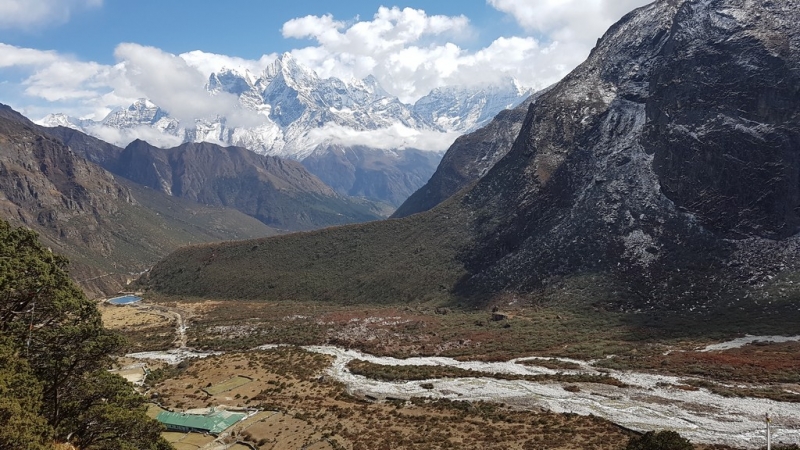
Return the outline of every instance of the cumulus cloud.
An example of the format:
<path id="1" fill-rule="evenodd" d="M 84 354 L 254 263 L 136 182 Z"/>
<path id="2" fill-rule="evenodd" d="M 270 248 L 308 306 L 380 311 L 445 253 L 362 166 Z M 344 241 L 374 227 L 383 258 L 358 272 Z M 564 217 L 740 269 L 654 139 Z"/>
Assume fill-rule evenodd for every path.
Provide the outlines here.
<path id="1" fill-rule="evenodd" d="M 308 134 L 308 142 L 313 146 L 324 143 L 340 144 L 345 146 L 360 145 L 381 149 L 401 149 L 412 148 L 425 151 L 440 151 L 449 147 L 459 135 L 459 133 L 445 133 L 430 131 L 418 131 L 399 124 L 390 127 L 373 130 L 360 131 L 330 123 L 322 127 L 310 130 Z"/>
<path id="2" fill-rule="evenodd" d="M 523 27 L 531 32 L 529 36 L 500 37 L 484 48 L 470 52 L 457 44 L 459 37 L 472 33 L 469 21 L 465 16 L 429 16 L 423 10 L 381 7 L 371 20 L 340 21 L 329 15 L 303 17 L 286 22 L 282 30 L 284 37 L 315 40 L 317 45 L 294 50 L 292 54 L 300 62 L 314 69 L 321 77 L 360 78 L 373 74 L 386 90 L 406 102 L 412 102 L 437 87 L 493 82 L 512 76 L 528 87 L 543 88 L 557 81 L 586 57 L 597 38 L 616 20 L 632 8 L 645 4 L 647 0 L 487 0 L 493 7 L 514 17 Z"/>
<path id="3" fill-rule="evenodd" d="M 488 4 L 497 9 L 510 15 L 524 28 L 547 36 L 552 40 L 562 42 L 577 42 L 591 46 L 605 31 L 612 24 L 634 8 L 648 4 L 652 0 L 487 0 Z"/>
<path id="4" fill-rule="evenodd" d="M 261 72 L 279 56 L 275 53 L 262 55 L 258 60 L 252 60 L 196 50 L 189 52 L 183 53 L 179 55 L 187 64 L 196 69 L 205 77 L 208 78 L 210 74 L 218 72 L 223 68 L 233 69 L 243 73 L 246 71 L 256 75 Z"/>
<path id="5" fill-rule="evenodd" d="M 155 146 L 163 148 L 170 148 L 180 145 L 183 141 L 181 137 L 163 133 L 153 128 L 145 126 L 141 126 L 132 128 L 118 129 L 101 125 L 97 125 L 88 127 L 87 132 L 100 139 L 118 146 L 124 147 L 136 139 L 141 139 Z"/>
<path id="6" fill-rule="evenodd" d="M 438 15 L 428 16 L 424 11 L 410 8 L 405 9 L 380 7 L 371 21 L 358 21 L 348 26 L 343 22 L 334 20 L 332 16 L 308 16 L 288 21 L 283 25 L 282 32 L 284 37 L 299 38 L 313 38 L 329 50 L 348 53 L 374 55 L 398 50 L 429 35 L 442 35 L 457 36 L 469 33 L 469 19 L 462 15 L 453 17 Z"/>
<path id="7" fill-rule="evenodd" d="M 284 24 L 282 31 L 284 37 L 315 40 L 319 45 L 295 50 L 291 53 L 297 60 L 313 69 L 323 78 L 334 76 L 345 79 L 366 77 L 372 73 L 388 91 L 406 101 L 411 101 L 444 84 L 443 79 L 458 69 L 456 61 L 463 51 L 449 40 L 466 37 L 472 33 L 468 18 L 460 16 L 427 15 L 424 11 L 411 8 L 391 8 L 381 7 L 371 20 L 348 23 L 336 20 L 331 16 L 308 16 L 291 20 Z"/>
<path id="8" fill-rule="evenodd" d="M 191 66 L 182 58 L 156 48 L 129 43 L 117 45 L 115 56 L 120 62 L 122 76 L 112 80 L 117 95 L 146 97 L 184 124 L 193 123 L 195 119 L 225 116 L 230 126 L 255 126 L 263 122 L 264 118 L 256 113 L 241 108 L 235 95 L 223 92 L 213 96 L 208 95 L 204 87 L 207 78 L 197 69 Z"/>
<path id="9" fill-rule="evenodd" d="M 58 24 L 67 22 L 74 11 L 89 8 L 101 7 L 104 0 L 4 0 L 0 2 L 0 29 L 10 29 L 14 28 L 28 30 L 48 24 Z"/>

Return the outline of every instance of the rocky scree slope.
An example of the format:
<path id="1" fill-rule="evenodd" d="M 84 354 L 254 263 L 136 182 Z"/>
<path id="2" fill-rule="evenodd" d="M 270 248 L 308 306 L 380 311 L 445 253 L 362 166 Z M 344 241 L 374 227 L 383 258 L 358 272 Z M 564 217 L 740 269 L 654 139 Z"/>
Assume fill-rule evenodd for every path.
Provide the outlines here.
<path id="1" fill-rule="evenodd" d="M 633 11 L 610 28 L 584 63 L 535 101 L 529 109 L 513 148 L 472 187 L 428 212 L 404 219 L 313 235 L 318 247 L 337 247 L 336 254 L 303 250 L 312 238 L 293 237 L 292 264 L 301 265 L 308 280 L 323 273 L 335 283 L 305 288 L 307 293 L 326 289 L 326 297 L 354 298 L 386 268 L 395 269 L 394 278 L 384 280 L 400 301 L 424 298 L 420 291 L 485 303 L 504 292 L 545 296 L 557 291 L 599 299 L 618 308 L 703 308 L 737 299 L 769 295 L 770 280 L 797 273 L 800 155 L 800 33 L 794 25 L 800 18 L 800 10 L 785 2 L 755 2 L 747 0 L 662 0 Z M 186 249 L 162 261 L 150 275 L 152 288 L 180 294 L 190 286 L 193 294 L 225 296 L 224 274 L 234 270 L 241 281 L 272 277 L 271 268 L 283 266 L 288 256 L 271 250 L 290 245 L 281 237 L 253 244 Z M 378 264 L 354 278 L 341 264 L 364 257 Z M 604 280 L 590 293 L 574 290 L 587 275 Z M 408 282 L 429 269 L 438 269 L 441 281 Z M 275 276 L 271 289 L 292 291 L 292 280 Z M 245 247 L 258 254 L 259 270 L 242 272 L 254 262 Z M 397 237 L 409 239 L 406 246 L 384 245 Z M 271 298 L 270 290 L 255 291 L 249 297 Z M 787 287 L 779 295 L 796 298 L 796 288 Z M 371 238 L 347 245 L 360 231 Z M 417 262 L 407 267 L 393 263 L 398 260 Z M 431 252 L 429 245 L 440 245 L 440 252 Z M 414 251 L 427 256 L 415 260 Z"/>
<path id="2" fill-rule="evenodd" d="M 134 273 L 143 271 L 164 255 L 182 245 L 228 239 L 243 239 L 275 234 L 272 230 L 255 220 L 235 211 L 207 207 L 171 198 L 156 192 L 148 192 L 141 186 L 116 178 L 101 167 L 77 155 L 60 140 L 42 132 L 41 128 L 5 105 L 0 106 L 0 215 L 16 226 L 27 226 L 40 233 L 42 241 L 54 251 L 68 256 L 71 261 L 71 275 L 90 295 L 117 292 Z"/>

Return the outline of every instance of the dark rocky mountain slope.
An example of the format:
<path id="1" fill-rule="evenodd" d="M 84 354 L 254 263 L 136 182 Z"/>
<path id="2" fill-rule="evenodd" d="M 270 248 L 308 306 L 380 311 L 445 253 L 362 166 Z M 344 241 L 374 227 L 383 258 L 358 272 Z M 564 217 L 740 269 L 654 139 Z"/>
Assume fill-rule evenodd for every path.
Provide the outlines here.
<path id="1" fill-rule="evenodd" d="M 223 147 L 209 143 L 187 143 L 171 149 L 162 149 L 138 140 L 123 149 L 73 129 L 64 127 L 40 128 L 43 132 L 59 138 L 81 156 L 115 174 L 169 195 L 188 199 L 207 205 L 232 207 L 252 216 L 273 227 L 293 231 L 378 219 L 383 208 L 367 200 L 346 198 L 346 194 L 337 195 L 297 162 L 276 157 L 259 155 L 239 147 Z"/>
<path id="2" fill-rule="evenodd" d="M 54 137 L 60 140 L 79 156 L 102 167 L 115 175 L 120 169 L 118 162 L 123 149 L 107 142 L 84 133 L 75 129 L 61 126 L 55 127 L 40 127 L 39 130 L 43 133 Z"/>
<path id="3" fill-rule="evenodd" d="M 783 2 L 758 3 L 732 0 L 657 2 L 628 15 L 610 29 L 588 60 L 536 102 L 511 153 L 463 200 L 463 206 L 476 213 L 476 246 L 465 251 L 462 258 L 471 276 L 461 289 L 487 291 L 536 289 L 561 278 L 583 273 L 603 273 L 614 279 L 618 300 L 639 305 L 687 300 L 698 302 L 737 295 L 740 287 L 768 279 L 778 267 L 795 263 L 800 163 L 799 33 L 790 27 L 800 12 Z"/>
<path id="4" fill-rule="evenodd" d="M 208 205 L 232 207 L 251 216 L 272 227 L 288 230 L 305 230 L 335 225 L 372 220 L 379 218 L 366 206 L 339 195 L 304 168 L 300 163 L 275 157 L 259 155 L 241 147 L 224 147 L 208 143 L 186 143 L 172 149 L 160 149 L 138 139 L 128 145 L 113 164 L 117 167 L 117 174 L 166 194 L 191 200 Z"/>
<path id="5" fill-rule="evenodd" d="M 478 183 L 428 212 L 404 219 L 243 244 L 183 249 L 158 264 L 149 277 L 151 287 L 160 291 L 226 297 L 225 275 L 236 271 L 240 296 L 255 298 L 305 298 L 360 299 L 367 290 L 387 301 L 448 297 L 483 304 L 504 293 L 535 295 L 563 292 L 623 308 L 701 308 L 736 300 L 775 296 L 798 297 L 797 289 L 791 281 L 798 273 L 798 232 L 800 225 L 800 80 L 800 9 L 792 2 L 754 2 L 747 0 L 662 0 L 633 11 L 610 28 L 584 63 L 537 99 L 529 110 L 513 147 Z M 302 283 L 279 274 L 286 265 L 303 267 Z M 349 260 L 366 270 L 356 275 L 346 265 Z M 437 271 L 438 282 L 425 275 Z M 591 279 L 590 294 L 582 280 Z M 356 261 L 370 260 L 368 267 Z"/>
<path id="6" fill-rule="evenodd" d="M 88 293 L 94 295 L 118 290 L 135 273 L 143 271 L 164 255 L 182 245 L 229 239 L 244 239 L 277 233 L 257 221 L 233 210 L 206 207 L 190 202 L 172 198 L 117 178 L 102 168 L 78 156 L 59 139 L 43 133 L 39 127 L 5 105 L 0 105 L 0 215 L 15 225 L 24 225 L 40 233 L 42 241 L 54 251 L 68 256 L 72 261 L 71 274 Z"/>

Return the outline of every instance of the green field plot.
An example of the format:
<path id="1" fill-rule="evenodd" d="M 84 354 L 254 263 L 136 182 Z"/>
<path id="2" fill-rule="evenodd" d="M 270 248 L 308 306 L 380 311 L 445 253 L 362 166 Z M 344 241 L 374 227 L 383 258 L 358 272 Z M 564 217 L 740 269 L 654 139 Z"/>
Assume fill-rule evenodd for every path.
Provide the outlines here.
<path id="1" fill-rule="evenodd" d="M 202 389 L 206 393 L 211 396 L 217 395 L 237 388 L 242 386 L 252 381 L 252 379 L 248 377 L 238 375 L 224 381 Z"/>

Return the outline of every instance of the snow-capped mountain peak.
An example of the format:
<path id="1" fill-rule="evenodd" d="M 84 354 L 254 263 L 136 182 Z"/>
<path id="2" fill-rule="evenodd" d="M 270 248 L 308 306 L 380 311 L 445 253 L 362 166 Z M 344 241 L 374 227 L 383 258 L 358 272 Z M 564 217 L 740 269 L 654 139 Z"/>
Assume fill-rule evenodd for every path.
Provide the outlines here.
<path id="1" fill-rule="evenodd" d="M 146 126 L 154 128 L 162 132 L 170 132 L 171 135 L 179 128 L 179 124 L 177 120 L 169 117 L 168 113 L 152 102 L 148 99 L 140 98 L 127 108 L 114 110 L 103 119 L 100 124 L 107 127 L 119 129 L 133 128 L 142 126 Z"/>
<path id="2" fill-rule="evenodd" d="M 49 114 L 41 120 L 37 122 L 40 125 L 47 127 L 57 127 L 59 126 L 74 129 L 80 131 L 82 130 L 82 120 L 74 118 L 62 113 L 57 113 L 53 114 Z"/>
<path id="3" fill-rule="evenodd" d="M 214 93 L 222 91 L 240 95 L 254 88 L 252 76 L 248 71 L 242 73 L 233 69 L 223 67 L 220 71 L 210 75 L 206 88 L 209 92 Z"/>
<path id="4" fill-rule="evenodd" d="M 192 123 L 180 123 L 161 108 L 148 99 L 139 99 L 128 107 L 114 110 L 101 121 L 81 121 L 61 115 L 50 115 L 41 122 L 50 126 L 69 126 L 100 137 L 119 136 L 117 144 L 126 145 L 132 136 L 141 136 L 153 143 L 155 131 L 169 138 L 161 142 L 190 141 L 205 141 L 246 147 L 259 153 L 302 159 L 322 143 L 335 143 L 343 140 L 350 144 L 359 144 L 362 135 L 366 146 L 395 141 L 399 135 L 417 136 L 446 133 L 451 143 L 456 135 L 475 129 L 487 122 L 502 109 L 515 106 L 531 94 L 533 90 L 522 88 L 512 77 L 494 85 L 438 88 L 412 105 L 406 104 L 384 90 L 375 76 L 344 81 L 337 78 L 321 78 L 311 69 L 302 65 L 290 53 L 284 53 L 257 76 L 243 69 L 222 68 L 209 76 L 205 87 L 209 95 L 217 95 L 223 92 L 237 96 L 242 108 L 257 112 L 267 118 L 266 122 L 251 128 L 230 126 L 225 117 L 199 118 Z M 438 150 L 445 150 L 448 144 L 440 136 L 435 140 Z M 101 133 L 103 127 L 124 131 L 120 133 Z M 383 131 L 392 139 L 380 138 Z M 418 146 L 412 142 L 408 147 Z M 153 129 L 144 134 L 146 128 Z"/>
<path id="5" fill-rule="evenodd" d="M 431 93 L 419 99 L 414 106 L 414 112 L 427 121 L 444 130 L 455 130 L 466 132 L 475 130 L 490 120 L 500 111 L 514 107 L 534 93 L 533 89 L 522 87 L 517 80 L 511 77 L 507 77 L 496 83 L 468 86 L 447 86 L 434 89 Z"/>
<path id="6" fill-rule="evenodd" d="M 297 88 L 314 84 L 318 82 L 319 78 L 313 70 L 299 64 L 290 53 L 284 53 L 263 71 L 259 80 L 265 87 L 273 82 L 276 78 L 281 77 L 287 85 L 293 88 Z"/>

